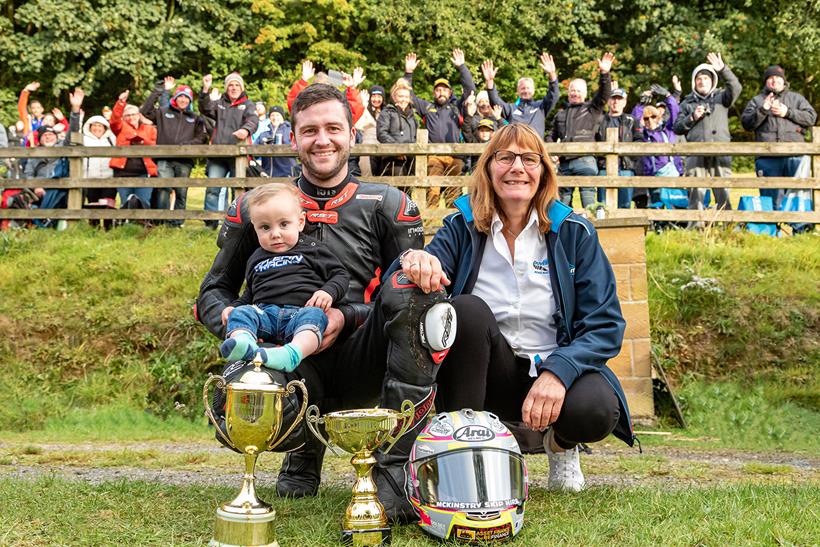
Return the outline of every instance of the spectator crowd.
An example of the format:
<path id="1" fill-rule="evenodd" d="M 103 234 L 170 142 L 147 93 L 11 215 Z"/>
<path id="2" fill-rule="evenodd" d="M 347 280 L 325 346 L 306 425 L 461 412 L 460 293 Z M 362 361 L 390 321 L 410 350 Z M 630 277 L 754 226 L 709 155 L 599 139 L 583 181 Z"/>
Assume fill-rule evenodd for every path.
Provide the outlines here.
<path id="1" fill-rule="evenodd" d="M 593 93 L 583 78 L 568 78 L 564 103 L 555 62 L 546 51 L 538 56 L 538 66 L 549 77 L 547 90 L 537 90 L 532 75 L 522 75 L 517 81 L 515 97 L 502 98 L 496 85 L 497 68 L 491 59 L 480 63 L 484 89 L 479 90 L 461 49 L 452 50 L 453 74 L 440 74 L 424 99 L 413 86 L 413 74 L 423 59 L 410 52 L 404 60 L 403 73 L 396 81 L 363 89 L 364 70 L 359 66 L 350 73 L 316 72 L 311 61 L 303 62 L 301 78 L 293 84 L 285 105 L 269 105 L 249 99 L 242 76 L 235 72 L 226 75 L 219 90 L 211 74 L 204 75 L 198 92 L 166 75 L 140 105 L 130 102 L 128 89 L 119 94 L 112 106 L 94 114 L 83 111 L 84 93 L 79 88 L 69 95 L 69 118 L 57 107 L 49 111 L 33 96 L 40 87 L 36 81 L 24 86 L 18 101 L 18 122 L 7 128 L 0 124 L 0 147 L 56 147 L 75 143 L 91 147 L 177 145 L 291 144 L 289 112 L 298 94 L 312 83 L 328 83 L 344 90 L 353 115 L 357 143 L 416 143 L 418 128 L 426 127 L 430 143 L 487 143 L 501 126 L 511 123 L 527 124 L 547 142 L 592 142 L 606 140 L 607 129 L 615 128 L 621 142 L 673 143 L 682 140 L 690 142 L 729 142 L 731 109 L 742 92 L 742 85 L 719 53 L 711 53 L 691 73 L 691 91 L 684 96 L 680 78 L 673 76 L 670 89 L 656 83 L 646 90 L 635 92 L 636 102 L 629 111 L 630 93 L 611 78 L 614 55 L 607 52 L 597 60 L 598 80 Z M 152 158 L 148 148 L 144 158 L 84 158 L 84 178 L 124 177 L 123 187 L 84 190 L 85 207 L 186 209 L 187 186 L 174 187 L 171 179 L 189 177 L 194 166 L 193 158 Z M 791 89 L 783 69 L 776 65 L 764 69 L 760 92 L 743 108 L 740 123 L 759 142 L 803 142 L 817 119 L 816 111 L 800 93 Z M 728 178 L 732 173 L 730 156 L 636 156 L 619 158 L 619 176 L 696 177 Z M 731 209 L 728 190 L 719 188 L 668 189 L 660 181 L 657 188 L 618 188 L 618 208 L 668 207 L 703 209 L 713 200 L 718 209 Z M 65 208 L 68 196 L 66 190 L 39 188 L 2 190 L 1 208 Z M 350 173 L 360 177 L 413 175 L 414 157 L 400 156 L 350 157 Z M 6 178 L 47 179 L 69 176 L 65 158 L 6 160 Z M 293 157 L 252 157 L 247 176 L 296 177 L 301 168 Z M 603 158 L 568 155 L 555 158 L 560 176 L 606 176 Z M 427 174 L 433 177 L 471 173 L 477 158 L 468 156 L 429 155 Z M 802 156 L 756 157 L 755 170 L 758 176 L 793 177 L 801 169 Z M 207 187 L 203 208 L 208 211 L 225 211 L 231 200 L 229 189 L 218 185 Z M 237 176 L 234 158 L 207 158 L 206 177 L 220 179 Z M 451 206 L 463 189 L 428 187 L 426 198 L 428 207 Z M 768 209 L 777 210 L 791 206 L 787 190 L 760 189 Z M 603 207 L 605 188 L 580 187 L 580 198 L 583 208 Z M 129 180 L 148 177 L 169 179 L 169 187 L 129 186 Z M 575 188 L 561 186 L 559 200 L 571 205 Z M 56 225 L 44 219 L 35 223 L 44 227 Z M 182 220 L 168 222 L 169 226 L 182 226 Z"/>

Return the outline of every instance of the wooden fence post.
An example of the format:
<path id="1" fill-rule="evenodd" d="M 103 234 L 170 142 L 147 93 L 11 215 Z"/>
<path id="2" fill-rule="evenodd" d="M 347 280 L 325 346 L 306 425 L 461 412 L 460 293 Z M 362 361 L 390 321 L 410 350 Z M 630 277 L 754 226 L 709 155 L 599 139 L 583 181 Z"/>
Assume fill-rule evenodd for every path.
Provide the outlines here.
<path id="1" fill-rule="evenodd" d="M 427 188 L 423 187 L 413 186 L 411 193 L 411 197 L 418 207 L 423 217 L 427 206 Z M 419 155 L 415 157 L 415 176 L 420 179 L 427 178 L 428 163 L 428 159 L 426 155 Z M 419 129 L 417 132 L 417 144 L 428 144 L 428 131 L 425 129 Z"/>
<path id="2" fill-rule="evenodd" d="M 619 176 L 619 156 L 615 153 L 606 155 L 606 178 L 615 177 Z M 618 188 L 608 188 L 606 190 L 605 204 L 607 209 L 611 211 L 618 209 Z M 614 127 L 607 128 L 606 135 L 606 139 L 607 143 L 613 145 L 618 142 L 618 135 L 619 129 Z"/>
<path id="3" fill-rule="evenodd" d="M 812 155 L 812 177 L 816 179 L 820 178 L 820 155 Z M 813 208 L 815 212 L 819 210 L 818 205 L 820 202 L 820 190 L 815 189 L 812 193 L 813 195 Z M 812 129 L 812 143 L 820 143 L 820 127 L 814 126 Z"/>
<path id="4" fill-rule="evenodd" d="M 78 210 L 82 209 L 83 201 L 83 188 L 71 188 L 68 190 L 67 209 L 70 210 Z M 83 178 L 83 164 L 84 158 L 80 157 L 68 159 L 69 165 L 69 176 L 71 179 L 78 180 Z"/>

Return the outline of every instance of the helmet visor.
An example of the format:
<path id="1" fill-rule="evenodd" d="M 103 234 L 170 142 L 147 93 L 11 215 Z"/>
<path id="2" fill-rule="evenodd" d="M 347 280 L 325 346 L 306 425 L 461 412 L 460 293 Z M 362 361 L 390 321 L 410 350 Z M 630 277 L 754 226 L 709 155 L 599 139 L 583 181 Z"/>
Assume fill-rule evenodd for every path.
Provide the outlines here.
<path id="1" fill-rule="evenodd" d="M 525 463 L 521 455 L 506 450 L 491 448 L 459 450 L 445 453 L 411 463 L 412 485 L 413 491 L 422 504 L 440 508 L 448 508 L 462 510 L 501 509 L 521 504 L 525 501 L 527 492 Z"/>

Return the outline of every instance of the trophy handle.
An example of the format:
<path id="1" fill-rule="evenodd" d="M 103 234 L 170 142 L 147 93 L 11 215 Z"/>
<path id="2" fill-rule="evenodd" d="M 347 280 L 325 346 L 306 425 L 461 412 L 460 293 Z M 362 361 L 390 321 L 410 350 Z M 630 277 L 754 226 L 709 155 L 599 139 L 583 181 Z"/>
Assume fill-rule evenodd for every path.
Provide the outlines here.
<path id="1" fill-rule="evenodd" d="M 277 440 L 268 446 L 268 450 L 272 450 L 288 437 L 304 417 L 308 402 L 308 392 L 303 382 L 298 380 L 293 380 L 287 384 L 286 389 L 288 394 L 295 394 L 297 387 L 302 391 L 303 400 L 298 413 L 291 425 Z"/>
<path id="2" fill-rule="evenodd" d="M 212 382 L 216 382 L 216 389 L 226 389 L 226 382 L 224 377 L 216 375 L 210 374 L 204 385 L 203 390 L 203 399 L 205 411 L 205 414 L 213 425 L 221 438 L 231 447 L 238 450 L 228 437 L 223 432 L 218 422 L 212 412 L 209 396 L 209 387 Z"/>
<path id="3" fill-rule="evenodd" d="M 318 428 L 318 424 L 323 424 L 324 420 L 320 415 L 320 411 L 317 405 L 311 405 L 307 411 L 306 421 L 308 428 L 315 437 L 321 442 L 335 455 L 343 455 L 337 450 L 337 446 L 322 435 Z"/>
<path id="4" fill-rule="evenodd" d="M 394 435 L 392 432 L 387 434 L 387 438 L 388 442 L 387 446 L 382 449 L 382 454 L 387 454 L 404 434 L 410 429 L 413 424 L 413 417 L 415 413 L 415 409 L 413 403 L 408 400 L 404 400 L 401 406 L 401 410 L 399 418 L 403 420 L 402 424 L 398 429 L 398 433 Z"/>

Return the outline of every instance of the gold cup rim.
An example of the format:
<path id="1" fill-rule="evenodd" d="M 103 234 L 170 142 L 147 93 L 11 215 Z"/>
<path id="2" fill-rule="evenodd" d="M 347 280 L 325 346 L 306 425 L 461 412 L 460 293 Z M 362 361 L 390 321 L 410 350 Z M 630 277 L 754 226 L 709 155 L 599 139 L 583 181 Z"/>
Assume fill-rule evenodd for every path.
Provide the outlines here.
<path id="1" fill-rule="evenodd" d="M 287 389 L 279 384 L 253 384 L 237 382 L 235 383 L 228 384 L 228 389 L 235 391 L 257 392 L 286 393 Z"/>
<path id="2" fill-rule="evenodd" d="M 382 408 L 373 408 L 371 409 L 355 409 L 330 412 L 324 415 L 324 419 L 375 419 L 394 418 L 401 414 L 397 411 L 392 409 Z"/>

